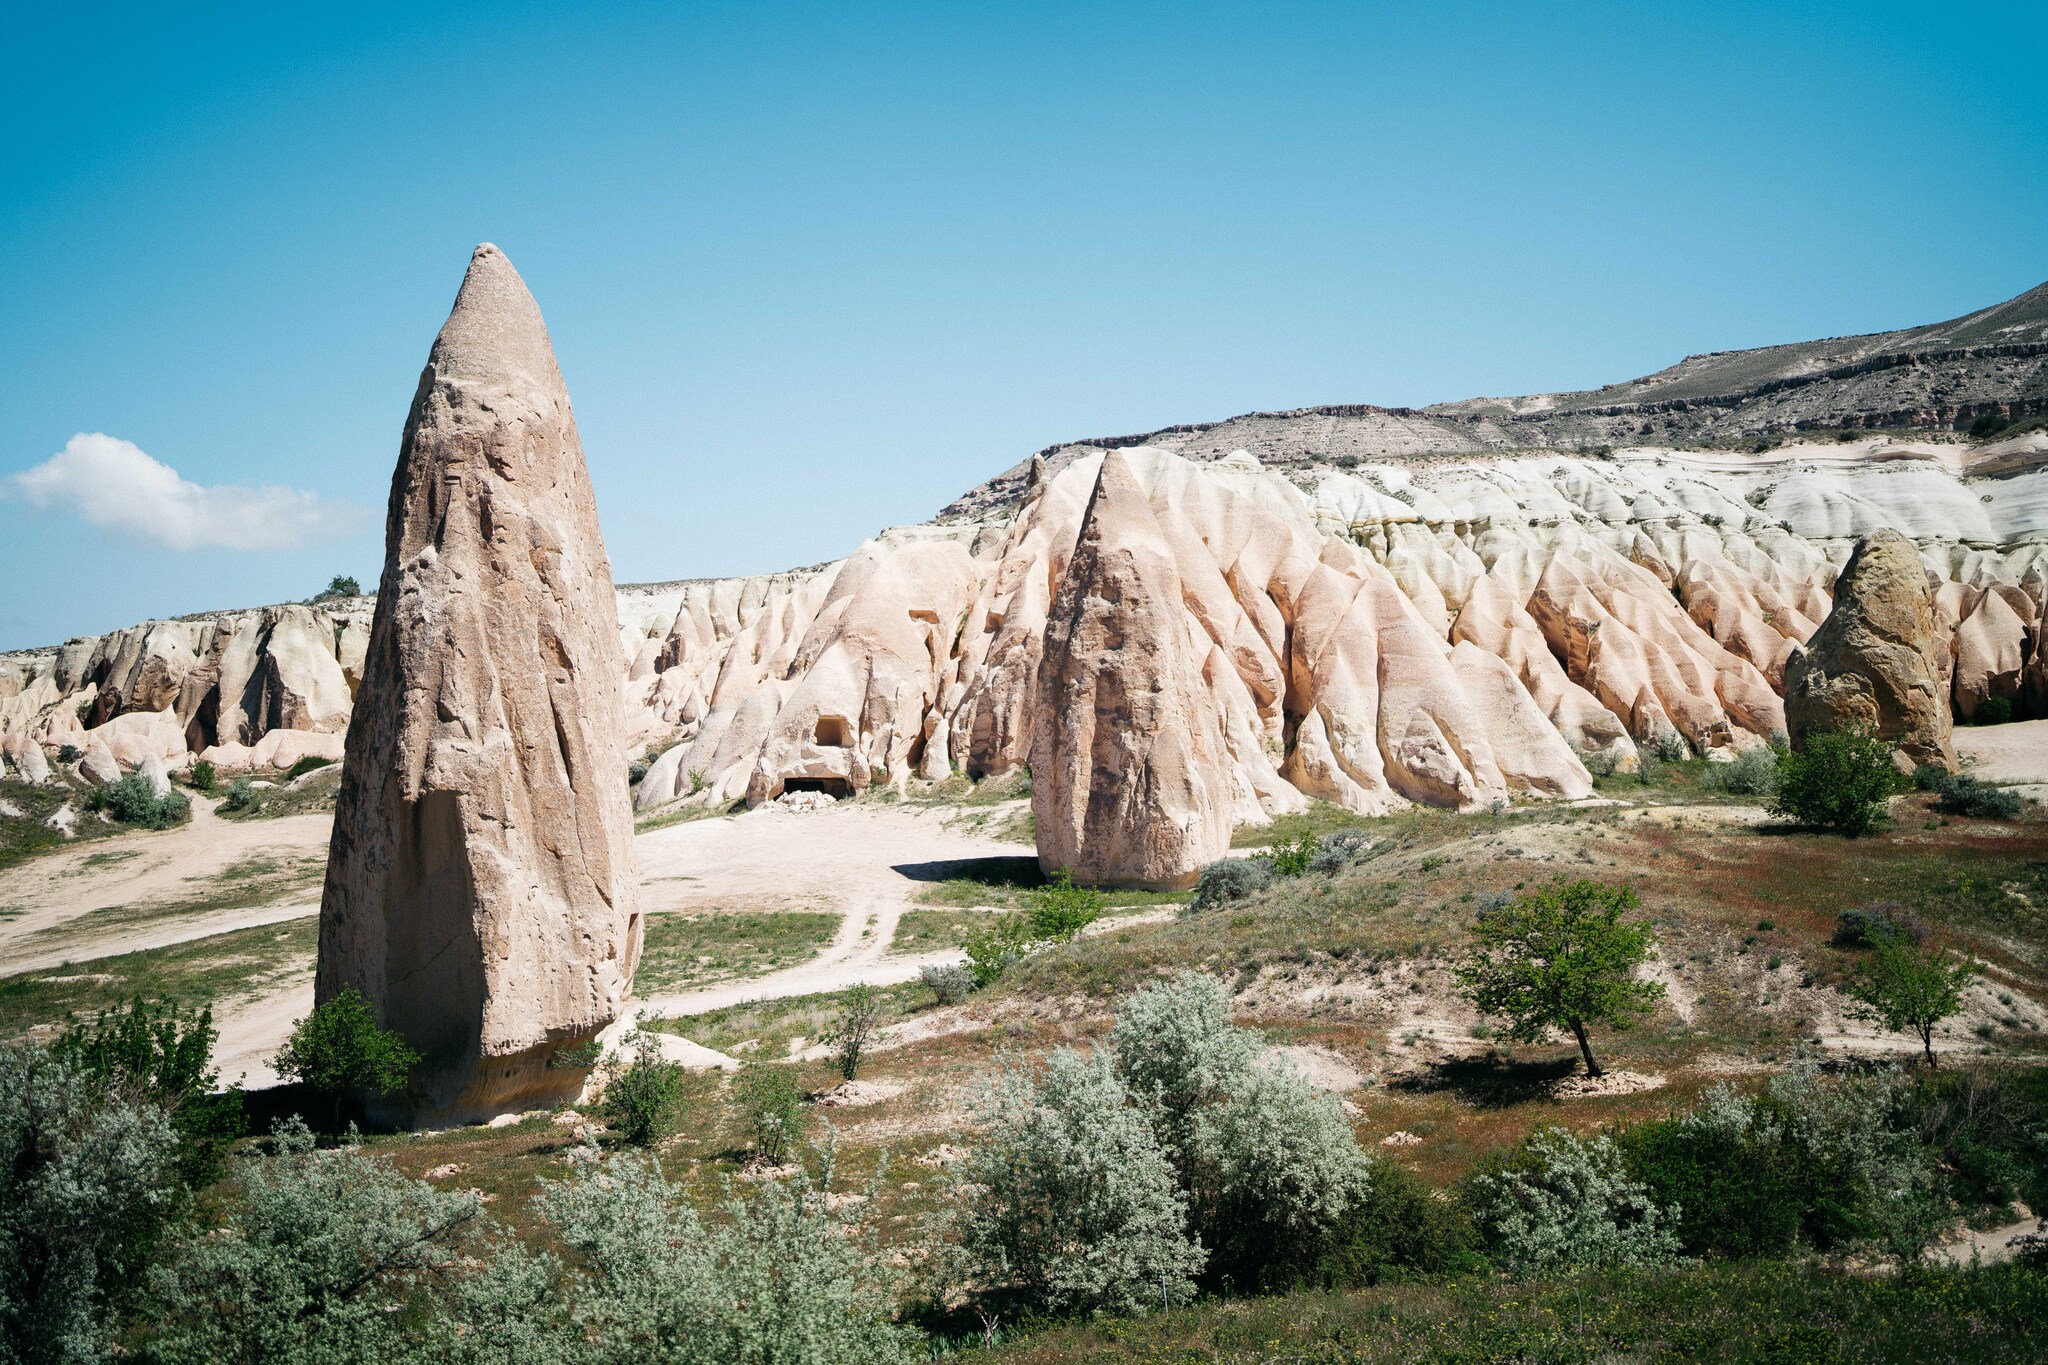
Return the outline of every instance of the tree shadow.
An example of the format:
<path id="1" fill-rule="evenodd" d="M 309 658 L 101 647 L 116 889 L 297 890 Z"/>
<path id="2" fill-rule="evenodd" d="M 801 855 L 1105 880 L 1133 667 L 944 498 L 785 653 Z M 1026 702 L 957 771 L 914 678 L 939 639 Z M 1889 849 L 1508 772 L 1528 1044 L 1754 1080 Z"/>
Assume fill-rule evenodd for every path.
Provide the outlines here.
<path id="1" fill-rule="evenodd" d="M 1431 1064 L 1422 1072 L 1390 1082 L 1388 1088 L 1416 1093 L 1448 1093 L 1479 1108 L 1500 1108 L 1552 1098 L 1554 1087 L 1560 1080 L 1579 1071 L 1580 1061 L 1575 1055 L 1540 1061 L 1514 1061 L 1494 1049 L 1480 1057 L 1449 1058 Z"/>
<path id="2" fill-rule="evenodd" d="M 892 870 L 914 881 L 938 883 L 954 880 L 964 880 L 987 886 L 1032 889 L 1046 884 L 1046 879 L 1035 856 L 1021 855 L 1001 855 L 966 859 L 941 860 L 893 865 Z"/>

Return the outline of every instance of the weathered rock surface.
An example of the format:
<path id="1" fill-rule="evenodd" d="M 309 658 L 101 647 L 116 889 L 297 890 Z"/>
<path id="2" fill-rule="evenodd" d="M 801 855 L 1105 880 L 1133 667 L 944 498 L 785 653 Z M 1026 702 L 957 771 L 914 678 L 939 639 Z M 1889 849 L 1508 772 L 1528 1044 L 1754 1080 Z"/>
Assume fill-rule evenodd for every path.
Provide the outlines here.
<path id="1" fill-rule="evenodd" d="M 576 1090 L 581 1074 L 547 1066 L 556 1050 L 588 1041 L 620 1013 L 642 938 L 630 861 L 631 816 L 621 739 L 616 598 L 570 404 L 538 308 L 504 254 L 488 245 L 477 248 L 452 312 L 434 345 L 407 423 L 388 515 L 386 559 L 349 736 L 321 915 L 317 998 L 356 988 L 425 1057 L 408 1098 L 415 1117 L 461 1119 L 530 1106 Z"/>
<path id="2" fill-rule="evenodd" d="M 1952 723 L 1932 601 L 1920 555 L 1912 543 L 1893 531 L 1878 531 L 1859 543 L 1835 585 L 1832 611 L 1803 649 L 1794 652 L 1786 667 L 1786 709 L 1795 748 L 1811 733 L 1854 726 L 1867 727 L 1896 744 L 1908 765 L 1939 764 L 1954 772 L 1957 764 L 1951 741 Z"/>
<path id="3" fill-rule="evenodd" d="M 625 738 L 633 751 L 660 750 L 636 800 L 771 801 L 793 785 L 839 794 L 924 776 L 999 774 L 1029 757 L 1046 622 L 1105 448 L 1122 448 L 1173 551 L 1186 614 L 1209 644 L 1200 670 L 1220 715 L 1235 819 L 1258 821 L 1321 796 L 1366 812 L 1419 801 L 1463 805 L 1579 791 L 1582 769 L 1631 770 L 1640 743 L 1726 756 L 1788 729 L 1782 699 L 1789 659 L 1829 615 L 1834 581 L 1860 538 L 1885 529 L 1910 539 L 1937 587 L 1932 603 L 1941 694 L 1965 718 L 1991 697 L 2012 697 L 2023 714 L 2048 714 L 2042 607 L 2048 599 L 2048 431 L 1968 444 L 1953 433 L 1978 417 L 2048 411 L 2048 288 L 1952 322 L 1901 332 L 1695 357 L 1654 376 L 1597 391 L 1394 410 L 1357 406 L 1250 416 L 1043 451 L 954 504 L 935 524 L 886 530 L 844 561 L 781 574 L 629 588 L 618 593 Z M 134 712 L 172 716 L 187 748 L 225 768 L 282 764 L 335 743 L 363 677 L 370 604 L 354 599 L 159 622 L 0 659 L 0 734 L 32 740 L 48 754 Z M 1528 730 L 1528 712 L 1463 644 L 1500 661 L 1564 747 Z M 1859 433 L 1905 425 L 1925 428 L 1924 440 Z"/>
<path id="4" fill-rule="evenodd" d="M 1173 549 L 1123 456 L 1113 451 L 1103 458 L 1075 545 L 1051 607 L 1038 671 L 1031 762 L 1039 860 L 1048 875 L 1065 869 L 1082 884 L 1170 889 L 1192 885 L 1201 866 L 1227 853 L 1233 824 L 1221 719 L 1200 667 L 1210 642 L 1195 631 L 1182 608 L 1184 592 Z"/>

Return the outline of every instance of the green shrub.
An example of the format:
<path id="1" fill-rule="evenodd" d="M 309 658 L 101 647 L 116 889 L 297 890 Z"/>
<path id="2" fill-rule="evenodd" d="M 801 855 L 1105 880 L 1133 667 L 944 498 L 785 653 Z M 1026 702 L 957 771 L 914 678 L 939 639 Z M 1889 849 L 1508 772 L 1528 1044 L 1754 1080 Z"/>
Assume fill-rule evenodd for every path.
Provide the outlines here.
<path id="1" fill-rule="evenodd" d="M 113 1090 L 146 1099 L 168 1114 L 178 1138 L 178 1169 L 182 1183 L 191 1190 L 205 1187 L 221 1177 L 228 1147 L 243 1131 L 242 1092 L 212 1093 L 219 1074 L 211 1059 L 217 1036 L 209 1006 L 189 1014 L 175 1005 L 136 999 L 77 1021 L 54 1045 L 54 1049 Z"/>
<path id="2" fill-rule="evenodd" d="M 236 780 L 230 785 L 221 805 L 222 811 L 231 813 L 254 812 L 262 808 L 262 795 L 251 779 L 244 777 Z"/>
<path id="3" fill-rule="evenodd" d="M 10 1365 L 76 1365 L 108 1359 L 109 1324 L 122 1297 L 138 1279 L 174 1205 L 176 1135 L 162 1108 L 113 1084 L 74 1057 L 31 1042 L 0 1046 L 0 1361 Z"/>
<path id="4" fill-rule="evenodd" d="M 1335 1232 L 1312 1277 L 1315 1281 L 1338 1287 L 1365 1287 L 1385 1281 L 1433 1280 L 1471 1272 L 1484 1265 L 1479 1250 L 1479 1234 L 1466 1204 L 1433 1188 L 1413 1172 L 1393 1161 L 1373 1160 L 1364 1197 L 1351 1208 Z"/>
<path id="5" fill-rule="evenodd" d="M 2048 1070 L 2026 1066 L 1985 1067 L 1976 1066 L 1923 1074 L 1902 1095 L 1906 1120 L 1945 1171 L 1956 1194 L 1972 1207 L 1998 1208 L 2018 1199 L 2035 1208 L 2048 1207 Z"/>
<path id="6" fill-rule="evenodd" d="M 985 1131 L 960 1167 L 961 1178 L 978 1188 L 960 1213 L 960 1245 L 971 1275 L 988 1283 L 1012 1285 L 1029 1304 L 1054 1313 L 1131 1313 L 1163 1303 L 1187 1303 L 1206 1256 L 1187 1231 L 1187 1205 L 1170 1164 L 1142 1110 L 1134 1105 L 1104 1052 L 1085 1059 L 1064 1047 L 1045 1056 L 1040 1075 L 1018 1064 L 1007 1065 L 976 1100 L 976 1113 Z"/>
<path id="7" fill-rule="evenodd" d="M 335 760 L 320 756 L 306 755 L 294 762 L 284 773 L 285 780 L 291 780 L 334 764 Z"/>
<path id="8" fill-rule="evenodd" d="M 1730 763 L 1710 763 L 1705 770 L 1704 785 L 1733 794 L 1767 796 L 1775 791 L 1778 779 L 1779 753 L 1773 748 L 1762 744 L 1742 751 Z"/>
<path id="9" fill-rule="evenodd" d="M 631 1059 L 616 1054 L 604 1064 L 604 1084 L 598 1110 L 612 1132 L 629 1145 L 647 1148 L 674 1134 L 680 1126 L 686 1081 L 683 1065 L 664 1057 L 658 1037 L 637 1030 L 624 1039 Z"/>
<path id="10" fill-rule="evenodd" d="M 1927 932 L 1924 922 L 1917 916 L 1897 905 L 1885 903 L 1867 907 L 1850 909 L 1839 912 L 1831 941 L 1834 946 L 1853 949 L 1873 947 L 1893 936 L 1903 934 L 1915 943 L 1923 941 Z"/>
<path id="11" fill-rule="evenodd" d="M 1561 1127 L 1547 1127 L 1534 1134 L 1503 1164 L 1470 1177 L 1469 1190 L 1476 1222 L 1496 1260 L 1514 1273 L 1536 1275 L 1580 1266 L 1609 1267 L 1654 1265 L 1672 1259 L 1680 1247 L 1672 1225 L 1679 1211 L 1659 1208 L 1645 1185 L 1630 1174 L 1615 1143 L 1604 1135 L 1582 1140 Z"/>
<path id="12" fill-rule="evenodd" d="M 781 1166 L 787 1161 L 801 1132 L 803 1117 L 801 1092 L 787 1070 L 767 1063 L 750 1062 L 740 1069 L 734 1088 L 758 1159 L 769 1166 Z"/>
<path id="13" fill-rule="evenodd" d="M 275 1059 L 276 1071 L 331 1099 L 335 1125 L 339 1127 L 343 1099 L 354 1094 L 384 1098 L 403 1091 L 420 1057 L 397 1032 L 380 1028 L 366 999 L 353 987 L 345 987 L 337 996 L 317 1006 L 308 1017 L 295 1021 L 293 1032 Z"/>
<path id="14" fill-rule="evenodd" d="M 1921 764 L 1916 767 L 1911 778 L 1913 789 L 1923 792 L 1939 792 L 1952 775 L 1940 764 Z"/>
<path id="15" fill-rule="evenodd" d="M 217 784 L 217 769 L 211 761 L 201 759 L 195 762 L 188 773 L 188 782 L 196 790 L 206 793 L 214 792 Z"/>
<path id="16" fill-rule="evenodd" d="M 920 981 L 933 992 L 937 1004 L 942 1007 L 960 1003 L 976 986 L 975 976 L 967 968 L 954 964 L 928 964 L 920 968 Z"/>
<path id="17" fill-rule="evenodd" d="M 967 935 L 963 945 L 967 958 L 967 968 L 977 988 L 989 985 L 1029 953 L 1033 945 L 1029 922 L 1023 914 L 991 917 L 992 923 Z"/>
<path id="18" fill-rule="evenodd" d="M 1075 885 L 1070 872 L 1062 868 L 1051 881 L 1030 891 L 1028 916 L 1031 936 L 1037 941 L 1066 942 L 1099 917 L 1108 899 L 1101 891 Z"/>
<path id="19" fill-rule="evenodd" d="M 1650 957 L 1653 941 L 1648 925 L 1621 917 L 1639 904 L 1633 890 L 1588 879 L 1559 879 L 1500 904 L 1483 908 L 1473 927 L 1475 945 L 1453 970 L 1465 994 L 1481 1013 L 1505 1020 L 1509 1036 L 1523 1042 L 1539 1042 L 1554 1029 L 1569 1030 L 1579 1044 L 1588 1075 L 1602 1074 L 1590 1046 L 1588 1028 L 1597 1024 L 1627 1030 L 1637 1016 L 1650 1012 L 1665 992 L 1661 984 L 1635 980 L 1635 970 Z"/>
<path id="20" fill-rule="evenodd" d="M 1979 726 L 1993 726 L 2006 724 L 2012 720 L 2014 712 L 2012 700 L 2005 697 L 1989 697 L 1976 706 L 1972 718 L 1972 724 Z"/>
<path id="21" fill-rule="evenodd" d="M 836 1048 L 835 1061 L 844 1079 L 854 1081 L 881 1016 L 881 1002 L 873 986 L 861 982 L 849 988 L 845 993 L 838 1018 L 833 1029 L 819 1040 Z"/>
<path id="22" fill-rule="evenodd" d="M 1304 832 L 1293 841 L 1277 843 L 1270 848 L 1253 855 L 1258 861 L 1263 862 L 1275 877 L 1297 877 L 1308 871 L 1321 843 L 1315 834 Z"/>
<path id="23" fill-rule="evenodd" d="M 1246 898 L 1271 886 L 1274 878 L 1271 866 L 1261 857 L 1220 859 L 1201 868 L 1196 889 L 1188 908 L 1191 913 L 1203 913 Z"/>
<path id="24" fill-rule="evenodd" d="M 1940 813 L 1975 818 L 2008 820 L 2018 818 L 2023 812 L 2023 803 L 2019 795 L 1980 781 L 1972 776 L 1944 773 L 1935 790 L 1939 793 L 1933 807 Z"/>
<path id="25" fill-rule="evenodd" d="M 336 575 L 330 578 L 330 583 L 311 600 L 316 602 L 340 598 L 350 598 L 362 595 L 358 581 L 352 576 Z"/>
<path id="26" fill-rule="evenodd" d="M 144 774 L 136 771 L 94 790 L 88 800 L 89 808 L 121 823 L 156 830 L 168 829 L 184 823 L 190 818 L 190 800 L 176 790 L 159 795 Z"/>
<path id="27" fill-rule="evenodd" d="M 1636 1124 L 1617 1135 L 1617 1144 L 1632 1176 L 1643 1184 L 1654 1204 L 1673 1213 L 1680 1250 L 1695 1256 L 1753 1257 L 1781 1255 L 1791 1250 L 1801 1230 L 1801 1202 L 1780 1146 L 1758 1132 L 1746 1101 L 1716 1106 L 1712 1101 L 1694 1113 Z"/>
<path id="28" fill-rule="evenodd" d="M 1802 747 L 1788 752 L 1780 762 L 1778 786 L 1771 809 L 1809 827 L 1827 830 L 1853 837 L 1866 833 L 1883 813 L 1888 799 L 1904 787 L 1894 760 L 1895 749 L 1866 730 L 1853 728 L 1807 735 Z"/>

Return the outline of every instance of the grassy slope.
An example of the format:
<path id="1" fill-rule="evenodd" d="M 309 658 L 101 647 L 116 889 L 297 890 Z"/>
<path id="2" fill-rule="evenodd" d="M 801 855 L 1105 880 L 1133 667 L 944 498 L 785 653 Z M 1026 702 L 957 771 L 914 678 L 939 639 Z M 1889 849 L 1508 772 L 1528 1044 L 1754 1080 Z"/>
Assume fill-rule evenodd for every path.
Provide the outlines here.
<path id="1" fill-rule="evenodd" d="M 190 1002 L 219 1002 L 258 994 L 310 970 L 317 940 L 317 918 L 309 917 L 222 934 L 162 948 L 93 960 L 79 966 L 0 978 L 0 1038 L 15 1037 L 36 1025 L 61 1022 L 68 1013 L 93 1011 L 137 995 Z"/>

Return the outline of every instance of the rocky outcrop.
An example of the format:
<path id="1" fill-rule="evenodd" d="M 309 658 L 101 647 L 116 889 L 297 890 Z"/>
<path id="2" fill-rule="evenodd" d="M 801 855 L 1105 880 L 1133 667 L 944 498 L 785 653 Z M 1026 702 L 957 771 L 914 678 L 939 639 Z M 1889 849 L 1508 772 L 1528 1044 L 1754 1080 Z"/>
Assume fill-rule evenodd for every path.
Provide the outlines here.
<path id="1" fill-rule="evenodd" d="M 530 1106 L 574 1092 L 581 1074 L 548 1067 L 557 1050 L 589 1041 L 620 1013 L 642 938 L 630 861 L 631 817 L 621 742 L 617 602 L 570 404 L 538 309 L 506 257 L 488 244 L 477 249 L 452 312 L 433 348 L 407 423 L 387 520 L 386 559 L 351 724 L 321 912 L 317 998 L 355 987 L 424 1056 L 408 1100 L 415 1117 L 459 1119 Z"/>
<path id="2" fill-rule="evenodd" d="M 1066 871 L 1082 884 L 1170 889 L 1192 885 L 1200 867 L 1227 852 L 1233 825 L 1221 717 L 1200 667 L 1209 647 L 1182 610 L 1184 592 L 1173 549 L 1123 456 L 1105 456 L 1051 610 L 1038 669 L 1031 755 L 1032 801 L 1040 863 L 1048 874 Z"/>
<path id="3" fill-rule="evenodd" d="M 1958 716 L 2005 697 L 2024 714 L 2048 714 L 2042 606 L 2048 602 L 2048 431 L 1967 444 L 1949 432 L 1914 441 L 1864 432 L 1903 413 L 1948 425 L 1964 414 L 2028 415 L 2048 402 L 2048 288 L 1952 322 L 1901 332 L 1690 358 L 1664 372 L 1598 391 L 1396 409 L 1356 405 L 1263 414 L 1048 449 L 958 501 L 930 525 L 888 529 L 843 561 L 781 574 L 628 588 L 618 595 L 625 740 L 652 761 L 637 801 L 759 802 L 803 786 L 839 794 L 957 771 L 979 778 L 1023 765 L 1032 745 L 1037 673 L 1050 611 L 1105 449 L 1122 451 L 1173 551 L 1186 615 L 1207 645 L 1199 670 L 1219 715 L 1234 819 L 1255 822 L 1321 797 L 1369 812 L 1417 801 L 1464 806 L 1581 791 L 1584 770 L 1630 771 L 1642 745 L 1725 758 L 1788 730 L 1782 697 L 1792 656 L 1829 615 L 1834 582 L 1860 538 L 1888 529 L 1910 539 L 1931 579 L 1939 689 Z M 49 756 L 134 713 L 173 718 L 188 750 L 224 769 L 265 766 L 334 747 L 364 679 L 369 604 L 339 600 L 158 623 L 0 659 L 0 734 L 36 741 Z"/>
<path id="4" fill-rule="evenodd" d="M 1835 585 L 1832 611 L 1803 649 L 1794 652 L 1786 668 L 1786 709 L 1795 749 L 1813 732 L 1864 726 L 1896 744 L 1906 765 L 1939 764 L 1954 772 L 1958 768 L 1951 741 L 1952 723 L 1932 601 L 1920 555 L 1912 543 L 1893 531 L 1878 531 L 1859 543 Z"/>

